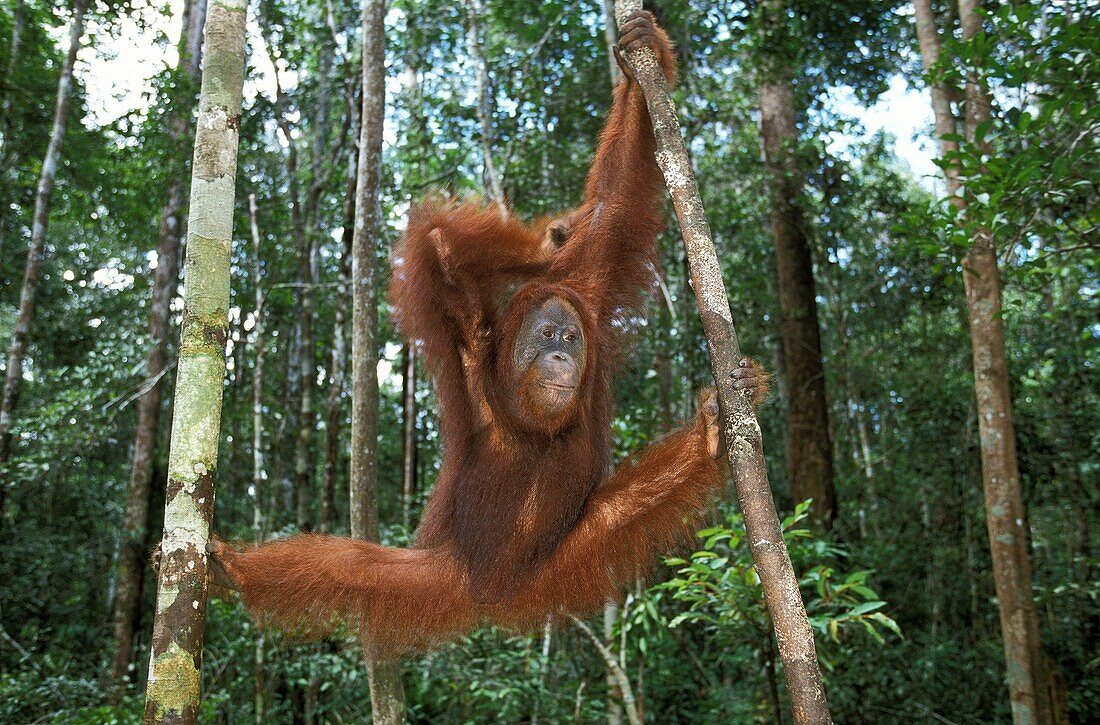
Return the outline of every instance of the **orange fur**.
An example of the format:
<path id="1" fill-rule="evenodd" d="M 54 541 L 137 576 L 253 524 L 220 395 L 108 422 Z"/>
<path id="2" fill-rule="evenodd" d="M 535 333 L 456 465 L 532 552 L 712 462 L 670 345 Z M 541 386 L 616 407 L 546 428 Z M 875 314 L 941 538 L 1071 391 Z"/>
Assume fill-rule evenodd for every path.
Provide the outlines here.
<path id="1" fill-rule="evenodd" d="M 428 647 L 487 621 L 522 629 L 541 626 L 548 614 L 591 613 L 652 564 L 655 557 L 690 531 L 693 517 L 723 482 L 719 467 L 708 455 L 703 417 L 648 448 L 604 481 L 610 461 L 611 385 L 623 342 L 617 318 L 636 306 L 653 279 L 662 187 L 651 124 L 640 88 L 630 76 L 620 83 L 586 183 L 584 203 L 564 216 L 527 226 L 495 206 L 430 200 L 410 214 L 407 232 L 395 251 L 391 297 L 403 335 L 420 346 L 436 387 L 444 449 L 442 470 L 423 517 L 416 548 L 402 550 L 335 537 L 302 536 L 240 551 L 219 543 L 214 557 L 242 593 L 247 606 L 266 621 L 310 632 L 342 619 L 358 622 L 367 645 L 383 654 Z M 587 344 L 585 363 L 573 405 L 561 416 L 541 415 L 511 370 L 512 349 L 525 313 L 551 296 L 561 297 L 577 310 Z M 675 73 L 671 44 L 658 28 L 660 59 L 671 81 Z"/>

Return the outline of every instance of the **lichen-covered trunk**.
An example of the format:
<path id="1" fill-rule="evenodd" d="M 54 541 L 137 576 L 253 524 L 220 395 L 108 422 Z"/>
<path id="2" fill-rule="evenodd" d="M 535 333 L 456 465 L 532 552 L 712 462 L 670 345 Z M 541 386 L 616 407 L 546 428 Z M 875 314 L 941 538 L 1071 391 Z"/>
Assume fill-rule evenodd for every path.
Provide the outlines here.
<path id="1" fill-rule="evenodd" d="M 144 718 L 147 723 L 195 723 L 200 700 L 201 668 L 207 588 L 207 546 L 212 522 L 220 429 L 230 285 L 230 259 L 242 87 L 244 75 L 246 3 L 242 0 L 210 0 L 205 27 L 205 59 L 192 169 L 185 266 L 185 296 L 171 438 L 163 540 L 160 549 L 160 568 Z"/>
<path id="2" fill-rule="evenodd" d="M 23 375 L 23 365 L 34 315 L 39 275 L 43 257 L 53 190 L 69 115 L 74 66 L 84 30 L 84 21 L 88 0 L 75 0 L 69 31 L 69 47 L 60 72 L 51 134 L 43 160 L 37 185 L 31 237 L 27 253 L 17 315 L 12 330 L 7 357 L 6 374 L 0 404 L 0 466 L 8 461 L 11 451 L 11 429 Z M 0 520 L 3 516 L 6 486 L 0 486 Z"/>
<path id="3" fill-rule="evenodd" d="M 352 416 L 350 494 L 351 537 L 374 541 L 380 539 L 378 510 L 377 459 L 379 396 L 377 374 L 377 294 L 378 280 L 375 255 L 381 233 L 380 189 L 382 138 L 385 107 L 385 0 L 363 0 L 362 103 L 352 261 L 353 310 L 352 325 Z M 405 707 L 399 662 L 376 660 L 368 656 L 367 663 L 373 721 L 383 725 L 405 722 Z"/>
<path id="4" fill-rule="evenodd" d="M 976 394 L 986 518 L 1013 718 L 1017 725 L 1052 723 L 1053 713 L 1046 689 L 1046 678 L 1032 587 L 1027 520 L 1019 476 L 1005 345 L 1001 284 L 993 237 L 987 229 L 977 227 L 962 262 Z M 941 82 L 930 87 L 941 158 L 948 159 L 945 171 L 948 191 L 963 222 L 969 207 L 957 164 L 949 162 L 959 145 L 948 134 L 958 134 L 958 118 L 952 109 L 947 87 Z M 970 144 L 976 143 L 976 128 L 990 118 L 990 97 L 982 79 L 972 67 L 966 76 L 965 136 Z M 941 49 L 934 10 L 929 0 L 914 0 L 917 35 L 926 72 L 939 64 Z M 982 29 L 976 0 L 959 0 L 959 16 L 964 42 L 974 38 Z"/>
<path id="5" fill-rule="evenodd" d="M 775 249 L 780 308 L 780 325 L 787 405 L 787 444 L 788 466 L 792 496 L 796 502 L 812 497 L 811 518 L 817 526 L 828 530 L 837 516 L 837 507 L 823 363 L 822 358 L 813 264 L 801 202 L 803 183 L 795 151 L 797 145 L 796 108 L 791 79 L 779 58 L 764 63 L 764 73 L 759 90 L 760 133 L 769 182 L 771 230 Z M 768 18 L 776 16 L 778 2 L 762 8 Z"/>
<path id="6" fill-rule="evenodd" d="M 796 723 L 831 723 L 815 648 L 814 639 L 778 519 L 767 476 L 759 425 L 750 399 L 733 389 L 731 375 L 741 357 L 719 261 L 665 79 L 652 50 L 645 48 L 626 55 L 645 94 L 657 143 L 656 157 L 672 197 L 690 265 L 696 299 L 711 354 L 711 367 L 718 390 L 726 447 L 751 550 L 773 623 Z M 620 24 L 629 13 L 641 7 L 639 0 L 618 0 L 616 12 Z"/>
<path id="7" fill-rule="evenodd" d="M 170 306 L 178 288 L 178 270 L 187 166 L 181 162 L 169 175 L 167 192 L 158 234 L 157 267 L 154 273 L 148 330 L 149 348 L 146 352 L 144 393 L 139 399 L 126 506 L 119 552 L 115 597 L 112 610 L 114 636 L 110 674 L 110 681 L 115 702 L 130 678 L 137 614 L 144 582 L 145 556 L 149 548 L 148 526 L 151 504 L 153 467 L 159 436 L 163 381 L 169 367 L 168 348 Z M 184 5 L 177 71 L 179 94 L 173 99 L 169 125 L 169 138 L 173 148 L 182 148 L 191 134 L 192 107 L 199 70 L 202 41 L 202 29 L 206 13 L 206 0 L 190 0 Z"/>

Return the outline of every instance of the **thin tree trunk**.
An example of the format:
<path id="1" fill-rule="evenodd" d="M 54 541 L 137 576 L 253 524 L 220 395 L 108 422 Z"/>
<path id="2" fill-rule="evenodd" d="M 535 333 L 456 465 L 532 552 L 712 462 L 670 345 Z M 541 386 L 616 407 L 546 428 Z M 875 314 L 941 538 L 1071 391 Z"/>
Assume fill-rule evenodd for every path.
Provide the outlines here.
<path id="1" fill-rule="evenodd" d="M 313 236 L 307 232 L 308 210 L 303 209 L 298 148 L 290 118 L 289 101 L 276 71 L 274 75 L 276 123 L 286 142 L 287 195 L 290 203 L 292 233 L 298 253 L 297 290 L 299 308 L 296 320 L 295 360 L 291 374 L 296 378 L 297 398 L 297 426 L 294 441 L 294 460 L 291 493 L 296 525 L 300 531 L 308 529 L 308 490 L 312 468 L 311 446 L 314 423 L 313 402 L 316 372 L 313 341 L 313 322 L 315 302 L 316 268 L 313 262 L 315 254 Z M 277 49 L 270 23 L 261 3 L 259 18 L 260 26 L 270 60 L 274 64 L 277 57 Z"/>
<path id="2" fill-rule="evenodd" d="M 329 108 L 331 92 L 331 72 L 335 40 L 326 32 L 319 37 L 320 51 L 317 73 L 318 89 L 311 132 L 310 161 L 310 182 L 300 221 L 306 229 L 300 249 L 299 272 L 301 312 L 300 362 L 301 392 L 295 460 L 296 519 L 299 529 L 309 529 L 309 503 L 314 471 L 313 441 L 316 422 L 314 407 L 317 383 L 317 363 L 315 354 L 314 327 L 316 312 L 316 290 L 319 280 L 318 258 L 320 241 L 324 232 L 319 207 L 325 186 L 324 165 L 328 140 Z"/>
<path id="3" fill-rule="evenodd" d="M 481 141 L 483 156 L 483 186 L 490 199 L 498 206 L 502 214 L 507 213 L 502 182 L 494 161 L 492 150 L 494 105 L 492 99 L 488 68 L 482 53 L 479 38 L 479 19 L 483 12 L 481 0 L 466 0 L 468 20 L 468 33 L 470 57 L 475 69 L 478 97 L 477 113 L 481 128 Z"/>
<path id="4" fill-rule="evenodd" d="M 606 671 L 607 691 L 606 704 L 608 725 L 621 725 L 623 721 L 623 709 L 620 703 L 622 699 L 622 692 L 614 673 L 610 668 Z M 619 615 L 618 603 L 612 599 L 605 603 L 602 615 L 604 640 L 611 642 L 614 632 L 614 625 Z"/>
<path id="5" fill-rule="evenodd" d="M 403 522 L 406 528 L 410 527 L 413 498 L 417 488 L 417 467 L 418 449 L 416 389 L 416 347 L 410 343 L 404 346 L 403 367 L 403 428 L 402 445 L 403 461 L 402 465 L 403 477 Z"/>
<path id="6" fill-rule="evenodd" d="M 617 29 L 615 21 L 615 0 L 602 0 L 604 15 L 604 37 L 607 50 L 607 56 L 609 67 L 609 76 L 612 90 L 616 87 L 621 77 L 621 72 L 614 54 L 614 49 L 617 44 Z"/>
<path id="7" fill-rule="evenodd" d="M 772 498 L 764 459 L 760 430 L 751 401 L 733 389 L 731 374 L 742 357 L 715 248 L 665 79 L 652 49 L 643 48 L 625 54 L 646 96 L 657 145 L 656 157 L 670 191 L 691 266 L 693 285 L 711 355 L 711 366 L 722 409 L 727 458 L 734 478 L 755 565 L 773 621 L 796 723 L 831 723 L 816 654 L 814 639 Z M 620 23 L 642 4 L 636 0 L 618 0 L 616 11 Z"/>
<path id="8" fill-rule="evenodd" d="M 542 636 L 538 670 L 538 684 L 534 710 L 531 720 L 531 725 L 537 725 L 540 721 L 543 702 L 546 696 L 546 684 L 549 668 L 550 650 L 552 641 L 553 625 L 552 618 L 547 617 Z"/>
<path id="9" fill-rule="evenodd" d="M 353 538 L 379 541 L 378 493 L 376 476 L 379 400 L 377 373 L 377 279 L 375 255 L 381 231 L 380 188 L 382 135 L 385 107 L 385 0 L 363 0 L 363 90 L 352 263 L 353 306 L 352 335 L 352 415 L 350 501 L 351 534 Z M 374 723 L 386 725 L 405 722 L 405 707 L 399 662 L 375 660 L 368 655 L 367 664 Z"/>
<path id="10" fill-rule="evenodd" d="M 570 618 L 578 628 L 590 640 L 603 661 L 611 677 L 615 682 L 621 694 L 622 704 L 627 720 L 632 725 L 639 725 L 643 722 L 627 675 L 612 653 L 588 624 L 570 614 Z"/>
<path id="11" fill-rule="evenodd" d="M 309 490 L 312 471 L 312 441 L 315 421 L 313 400 L 316 386 L 316 366 L 313 329 L 315 303 L 316 267 L 313 262 L 315 255 L 314 236 L 305 230 L 304 215 L 300 207 L 300 196 L 298 190 L 296 153 L 288 124 L 286 133 L 290 151 L 287 159 L 296 159 L 288 164 L 288 172 L 291 176 L 293 208 L 297 209 L 293 223 L 299 251 L 298 280 L 298 296 L 300 307 L 298 318 L 298 372 L 300 392 L 294 460 L 293 487 L 296 525 L 300 531 L 309 529 L 308 516 Z"/>
<path id="12" fill-rule="evenodd" d="M 254 292 L 254 325 L 252 333 L 254 337 L 255 357 L 251 383 L 252 391 L 252 480 L 251 493 L 253 508 L 252 528 L 254 542 L 258 545 L 263 542 L 264 534 L 263 493 L 265 488 L 264 452 L 263 373 L 266 351 L 264 332 L 263 309 L 265 299 L 262 281 L 261 240 L 257 217 L 257 207 L 255 193 L 248 196 L 251 238 L 253 244 L 251 266 L 251 275 Z M 253 651 L 254 705 L 255 722 L 260 725 L 264 722 L 266 710 L 265 641 L 264 631 L 260 629 L 257 633 Z"/>
<path id="13" fill-rule="evenodd" d="M 1027 516 L 1019 474 L 1006 352 L 1000 276 L 993 236 L 989 229 L 978 229 L 962 265 L 970 326 L 987 522 L 1015 722 L 1052 723 L 1054 718 L 1046 687 L 1047 681 L 1033 591 Z M 993 151 L 978 139 L 977 128 L 991 120 L 991 100 L 984 80 L 972 66 L 966 77 L 966 138 L 988 156 Z M 964 43 L 972 41 L 983 29 L 978 0 L 959 0 L 959 15 Z"/>
<path id="14" fill-rule="evenodd" d="M 764 661 L 763 666 L 766 684 L 766 697 L 774 725 L 783 725 L 782 710 L 779 697 L 775 657 L 774 640 L 770 629 L 764 633 Z"/>
<path id="15" fill-rule="evenodd" d="M 192 172 L 185 271 L 185 295 L 167 487 L 164 531 L 145 709 L 145 723 L 195 723 L 198 714 L 208 575 L 207 549 L 212 520 L 219 445 L 230 283 L 230 264 L 241 98 L 244 75 L 246 7 L 244 0 L 210 0 L 205 28 L 205 55 Z"/>
<path id="16" fill-rule="evenodd" d="M 133 655 L 134 629 L 144 581 L 145 555 L 149 547 L 147 524 L 150 515 L 153 468 L 159 434 L 163 388 L 162 379 L 169 365 L 168 347 L 170 307 L 178 288 L 178 272 L 187 166 L 182 162 L 169 174 L 167 199 L 162 210 L 149 320 L 149 346 L 145 362 L 145 393 L 138 401 L 128 496 L 120 548 L 113 613 L 114 638 L 110 674 L 112 701 L 116 702 L 127 682 Z M 184 4 L 177 71 L 180 91 L 172 101 L 169 136 L 172 148 L 182 148 L 191 133 L 191 116 L 201 57 L 202 29 L 206 13 L 206 0 L 189 0 Z"/>
<path id="17" fill-rule="evenodd" d="M 12 91 L 12 79 L 21 59 L 22 44 L 25 25 L 25 0 L 16 0 L 13 13 L 11 35 L 8 60 L 4 70 L 4 74 L 0 81 L 0 93 L 3 99 L 0 105 L 0 158 L 3 157 L 6 136 L 11 127 L 10 118 Z"/>
<path id="18" fill-rule="evenodd" d="M 17 316 L 12 331 L 7 358 L 6 375 L 0 405 L 0 466 L 8 461 L 11 451 L 11 428 L 22 381 L 23 365 L 34 315 L 38 280 L 44 253 L 53 190 L 69 115 L 74 66 L 84 29 L 84 21 L 88 0 L 74 0 L 72 18 L 69 31 L 69 47 L 60 72 L 51 134 L 42 164 L 35 197 L 35 208 Z M 0 486 L 0 517 L 3 517 L 5 486 Z"/>
<path id="19" fill-rule="evenodd" d="M 1014 723 L 1018 725 L 1036 723 L 1043 725 L 1052 721 L 1052 710 L 1046 692 L 1037 616 L 1032 589 L 1027 520 L 1019 477 L 1005 347 L 1000 278 L 993 238 L 987 229 L 977 229 L 962 264 L 972 347 L 986 517 Z M 966 215 L 968 207 L 957 164 L 950 162 L 959 145 L 943 135 L 957 132 L 958 120 L 951 107 L 947 87 L 937 82 L 931 89 L 941 158 L 949 160 L 945 168 L 948 192 L 961 217 Z M 941 51 L 935 15 L 930 0 L 914 0 L 917 33 L 926 72 L 938 65 Z M 977 127 L 990 119 L 990 99 L 983 80 L 972 68 L 967 74 L 965 128 L 967 140 L 974 144 Z M 959 0 L 959 15 L 964 41 L 972 40 L 982 29 L 976 0 Z"/>
<path id="20" fill-rule="evenodd" d="M 837 506 L 813 264 L 801 201 L 803 182 L 795 152 L 797 144 L 796 109 L 790 70 L 784 65 L 787 59 L 770 57 L 766 49 L 760 89 L 760 134 L 770 186 L 771 222 L 776 258 L 780 305 L 782 345 L 785 358 L 784 372 L 787 384 L 788 466 L 792 495 L 796 503 L 812 497 L 811 518 L 819 527 L 829 530 L 837 516 Z M 761 6 L 766 36 L 781 35 L 785 14 L 782 0 L 770 0 Z"/>
<path id="21" fill-rule="evenodd" d="M 346 315 L 350 294 L 355 209 L 357 158 L 357 153 L 350 155 L 344 210 L 344 225 L 339 275 L 341 284 L 338 290 L 335 312 L 330 385 L 326 406 L 326 455 L 323 477 L 319 524 L 319 529 L 323 534 L 331 531 L 335 522 L 335 493 L 337 473 L 340 469 L 341 456 L 342 404 L 346 380 L 345 372 L 347 359 L 346 330 Z"/>

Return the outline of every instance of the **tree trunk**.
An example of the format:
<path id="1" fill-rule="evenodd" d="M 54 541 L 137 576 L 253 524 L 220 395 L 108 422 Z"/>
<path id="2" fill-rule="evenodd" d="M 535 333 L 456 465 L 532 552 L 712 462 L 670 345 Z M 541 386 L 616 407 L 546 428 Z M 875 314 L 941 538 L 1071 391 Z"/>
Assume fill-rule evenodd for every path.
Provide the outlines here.
<path id="1" fill-rule="evenodd" d="M 478 100 L 477 113 L 481 129 L 481 142 L 483 154 L 483 186 L 488 196 L 499 208 L 502 214 L 506 213 L 503 187 L 500 175 L 495 165 L 492 151 L 494 107 L 487 64 L 481 50 L 479 35 L 479 20 L 483 10 L 481 0 L 466 0 L 468 20 L 468 36 L 471 61 L 474 65 L 477 82 Z"/>
<path id="2" fill-rule="evenodd" d="M 979 228 L 962 263 L 971 337 L 987 524 L 1014 718 L 1015 723 L 1052 723 L 1054 718 L 1046 687 L 1047 682 L 1033 592 L 1027 515 L 1020 483 L 1005 344 L 1000 276 L 992 232 Z M 965 130 L 968 142 L 977 145 L 987 156 L 993 151 L 977 139 L 977 128 L 991 119 L 991 101 L 983 78 L 972 67 L 967 74 Z M 982 31 L 978 0 L 960 0 L 958 5 L 964 43 L 971 41 Z"/>
<path id="3" fill-rule="evenodd" d="M 609 667 L 606 673 L 607 692 L 606 703 L 608 725 L 622 725 L 623 719 L 623 709 L 620 703 L 622 699 L 622 692 L 614 673 Z M 613 642 L 614 626 L 619 616 L 619 609 L 618 602 L 610 600 L 605 603 L 602 614 L 603 624 L 603 639 L 609 643 Z"/>
<path id="4" fill-rule="evenodd" d="M 346 381 L 347 346 L 346 341 L 346 311 L 349 302 L 352 264 L 356 191 L 357 153 L 349 155 L 348 175 L 344 206 L 344 224 L 340 265 L 340 286 L 338 290 L 335 311 L 330 387 L 326 404 L 326 454 L 318 529 L 323 533 L 331 531 L 335 521 L 335 497 L 336 479 L 341 459 L 342 402 Z"/>
<path id="5" fill-rule="evenodd" d="M 36 192 L 33 222 L 17 316 L 12 331 L 7 358 L 6 375 L 0 405 L 0 466 L 8 461 L 11 451 L 11 428 L 22 381 L 23 365 L 34 315 L 38 280 L 43 258 L 53 190 L 69 115 L 74 66 L 84 29 L 84 21 L 88 0 L 74 0 L 72 18 L 69 31 L 69 47 L 60 72 L 51 134 L 42 164 Z M 0 519 L 3 515 L 6 486 L 0 486 Z"/>
<path id="6" fill-rule="evenodd" d="M 656 158 L 668 185 L 688 256 L 697 303 L 711 355 L 711 370 L 718 388 L 727 457 L 733 475 L 751 549 L 775 631 L 796 723 L 831 723 L 811 629 L 772 498 L 764 459 L 760 430 L 751 401 L 733 389 L 730 375 L 742 358 L 717 255 L 665 79 L 652 49 L 644 48 L 625 54 L 644 92 L 653 126 L 657 147 Z M 619 0 L 615 12 L 620 23 L 642 4 L 636 0 Z"/>
<path id="7" fill-rule="evenodd" d="M 261 238 L 257 218 L 256 194 L 250 194 L 248 199 L 250 226 L 252 241 L 251 275 L 254 292 L 254 325 L 253 329 L 255 356 L 251 385 L 252 389 L 252 478 L 251 495 L 253 507 L 252 529 L 254 542 L 258 545 L 263 542 L 264 532 L 263 494 L 265 487 L 264 453 L 263 374 L 266 351 L 264 336 L 263 308 L 265 299 L 262 281 Z M 255 722 L 259 725 L 264 722 L 266 708 L 265 637 L 262 629 L 257 632 L 253 651 L 254 707 Z"/>
<path id="8" fill-rule="evenodd" d="M 290 373 L 295 379 L 297 410 L 297 426 L 294 438 L 294 462 L 291 483 L 291 495 L 296 525 L 299 530 L 308 530 L 308 489 L 312 469 L 311 446 L 314 423 L 313 402 L 316 372 L 313 339 L 313 325 L 316 277 L 314 238 L 307 231 L 308 209 L 303 208 L 298 147 L 290 117 L 289 101 L 276 70 L 274 74 L 275 94 L 275 120 L 286 144 L 287 195 L 290 207 L 292 232 L 298 252 L 297 295 L 299 306 L 296 327 L 294 359 Z M 259 17 L 259 25 L 272 65 L 277 67 L 278 50 L 269 20 L 261 3 Z"/>
<path id="9" fill-rule="evenodd" d="M 781 333 L 787 393 L 788 465 L 792 495 L 796 503 L 812 497 L 811 517 L 816 525 L 826 530 L 830 529 L 837 516 L 837 507 L 813 264 L 800 198 L 803 193 L 803 182 L 795 152 L 798 140 L 796 122 L 797 112 L 791 79 L 784 59 L 765 55 L 760 88 L 760 132 L 770 188 L 771 222 L 776 258 L 781 320 Z M 784 12 L 782 0 L 771 0 L 761 6 L 766 36 L 781 36 Z"/>
<path id="10" fill-rule="evenodd" d="M 549 616 L 546 621 L 541 639 L 541 645 L 538 669 L 538 681 L 536 699 L 530 725 L 537 725 L 540 721 L 543 702 L 546 698 L 547 680 L 549 672 L 550 652 L 553 630 L 553 621 Z"/>
<path id="11" fill-rule="evenodd" d="M 411 526 L 412 501 L 417 487 L 417 469 L 418 449 L 416 387 L 416 347 L 410 343 L 404 346 L 402 395 L 403 399 L 403 431 L 402 462 L 403 522 L 407 529 Z"/>
<path id="12" fill-rule="evenodd" d="M 385 0 L 363 0 L 363 89 L 352 263 L 353 306 L 352 337 L 352 413 L 350 503 L 351 534 L 353 538 L 379 541 L 378 495 L 376 475 L 379 401 L 377 374 L 377 280 L 375 255 L 381 231 L 380 190 L 382 135 L 385 106 Z M 405 722 L 405 707 L 399 662 L 375 660 L 368 656 L 367 662 L 373 721 L 382 725 Z"/>
<path id="13" fill-rule="evenodd" d="M 113 613 L 114 638 L 110 674 L 112 701 L 116 702 L 127 682 L 133 654 L 134 625 L 143 587 L 146 553 L 149 547 L 147 524 L 150 515 L 153 468 L 158 442 L 163 389 L 162 380 L 169 366 L 168 349 L 170 305 L 177 292 L 183 205 L 186 186 L 186 165 L 182 163 L 169 174 L 166 202 L 162 210 L 149 320 L 149 348 L 146 354 L 144 393 L 138 400 L 131 469 L 120 550 Z M 191 134 L 191 115 L 201 58 L 202 28 L 206 13 L 206 0 L 189 0 L 184 6 L 177 71 L 179 92 L 173 100 L 168 132 L 171 146 L 180 149 Z"/>
<path id="14" fill-rule="evenodd" d="M 614 49 L 617 44 L 617 28 L 615 22 L 615 0 L 602 0 L 604 15 L 604 37 L 607 50 L 607 57 L 609 65 L 609 76 L 612 90 L 616 87 L 621 77 L 621 72 L 614 54 Z"/>
<path id="15" fill-rule="evenodd" d="M 242 0 L 211 0 L 205 27 L 205 56 L 192 174 L 185 270 L 185 296 L 171 444 L 158 593 L 152 641 L 145 713 L 146 723 L 195 723 L 199 706 L 208 570 L 207 548 L 213 512 L 220 429 L 230 285 L 230 264 L 241 97 L 244 76 L 246 3 Z"/>
<path id="16" fill-rule="evenodd" d="M 972 347 L 986 517 L 1014 723 L 1051 723 L 1052 711 L 1046 692 L 1037 616 L 1032 590 L 1027 519 L 1019 477 L 1001 308 L 1001 284 L 993 238 L 987 229 L 976 230 L 962 264 Z M 949 161 L 945 169 L 948 192 L 960 215 L 965 217 L 968 207 L 957 164 L 949 162 L 959 145 L 944 135 L 957 133 L 958 119 L 951 107 L 949 90 L 940 82 L 930 87 L 941 157 Z M 941 51 L 935 15 L 930 0 L 914 0 L 917 33 L 926 72 L 938 65 Z M 974 143 L 977 127 L 990 119 L 990 99 L 983 80 L 972 68 L 967 74 L 965 131 L 968 142 Z M 975 37 L 982 28 L 976 0 L 959 0 L 959 16 L 965 42 Z"/>
<path id="17" fill-rule="evenodd" d="M 0 80 L 0 93 L 3 99 L 0 103 L 0 158 L 3 157 L 6 136 L 11 127 L 10 118 L 12 91 L 11 85 L 13 76 L 20 62 L 25 21 L 25 0 L 16 0 L 13 13 L 11 35 L 8 61 L 5 67 L 3 76 Z"/>
<path id="18" fill-rule="evenodd" d="M 612 652 L 589 625 L 576 617 L 569 615 L 573 622 L 590 641 L 605 664 L 609 677 L 609 681 L 614 681 L 621 696 L 622 704 L 622 709 L 630 725 L 641 725 L 642 719 L 629 679 Z"/>

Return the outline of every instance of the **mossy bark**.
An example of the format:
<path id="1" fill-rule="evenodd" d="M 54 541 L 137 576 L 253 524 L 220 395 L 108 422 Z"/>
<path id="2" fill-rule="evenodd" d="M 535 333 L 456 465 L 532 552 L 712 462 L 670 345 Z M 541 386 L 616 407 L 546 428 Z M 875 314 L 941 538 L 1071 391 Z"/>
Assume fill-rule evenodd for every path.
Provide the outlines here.
<path id="1" fill-rule="evenodd" d="M 169 459 L 164 534 L 160 549 L 160 569 L 144 721 L 148 723 L 194 723 L 198 715 L 207 584 L 207 545 L 213 513 L 229 304 L 230 258 L 241 97 L 244 73 L 246 3 L 242 0 L 210 0 L 205 28 L 205 59 L 194 152 L 185 265 L 185 297 Z"/>
<path id="2" fill-rule="evenodd" d="M 688 256 L 695 293 L 711 355 L 711 365 L 722 409 L 727 458 L 731 467 L 753 557 L 773 622 L 796 723 L 831 723 L 816 653 L 814 640 L 774 504 L 766 472 L 760 430 L 751 400 L 733 389 L 731 375 L 741 357 L 721 269 L 667 84 L 654 53 L 647 48 L 624 54 L 646 96 L 657 144 L 656 157 L 670 192 Z M 615 11 L 620 25 L 631 12 L 642 8 L 639 0 L 619 0 Z"/>

